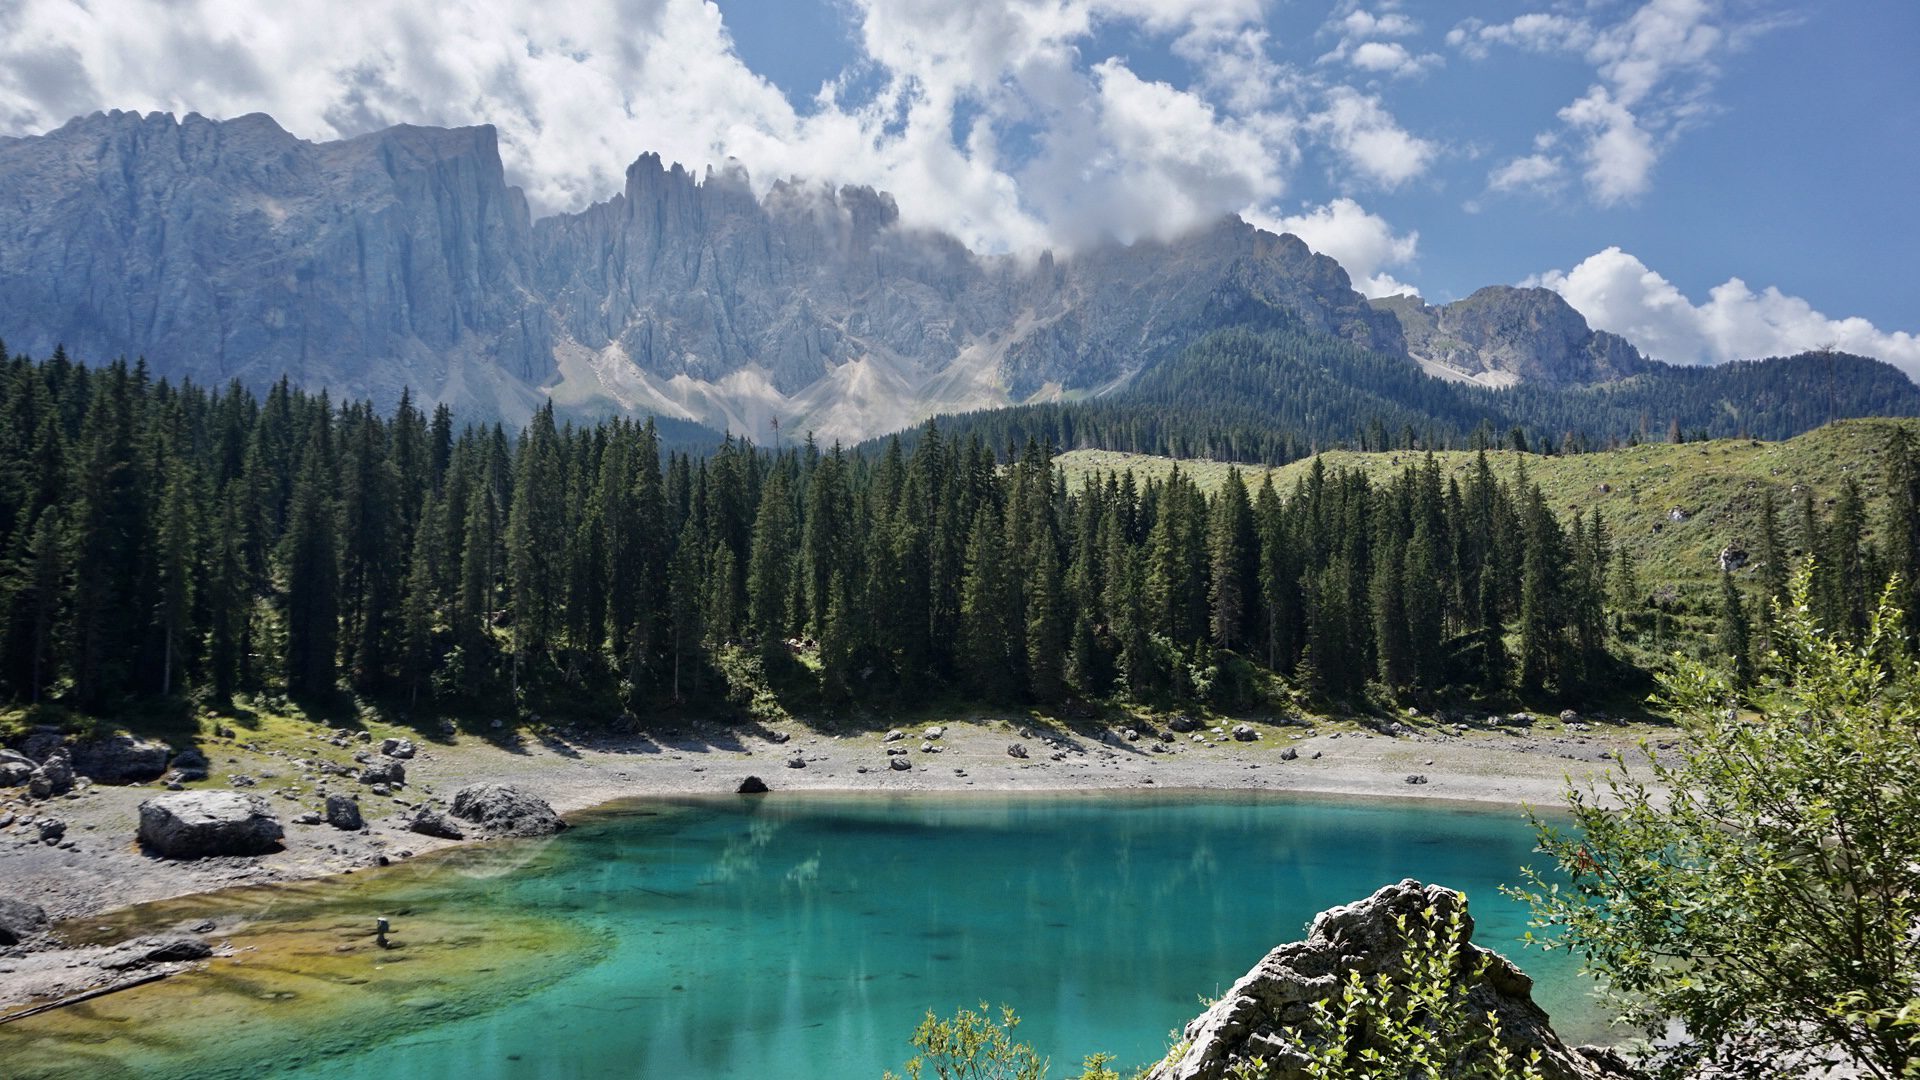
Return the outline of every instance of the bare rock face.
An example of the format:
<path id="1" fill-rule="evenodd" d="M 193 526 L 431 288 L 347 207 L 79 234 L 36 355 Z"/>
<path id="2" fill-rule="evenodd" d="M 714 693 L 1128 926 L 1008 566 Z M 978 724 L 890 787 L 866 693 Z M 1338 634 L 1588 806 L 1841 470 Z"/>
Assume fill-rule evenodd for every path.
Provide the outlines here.
<path id="1" fill-rule="evenodd" d="M 170 858 L 198 858 L 212 856 L 261 854 L 276 849 L 285 832 L 264 797 L 235 791 L 195 791 L 161 795 L 139 804 L 138 840 L 153 850 Z"/>
<path id="2" fill-rule="evenodd" d="M 1367 899 L 1325 911 L 1315 918 L 1306 940 L 1279 946 L 1243 977 L 1219 1001 L 1185 1027 L 1186 1052 L 1151 1069 L 1146 1080 L 1223 1080 L 1236 1063 L 1259 1055 L 1269 1063 L 1268 1080 L 1309 1080 L 1297 1039 L 1303 1027 L 1312 1022 L 1312 1004 L 1336 995 L 1349 970 L 1369 975 L 1398 968 L 1406 944 L 1396 917 L 1414 922 L 1428 906 L 1444 917 L 1462 901 L 1458 892 L 1408 879 L 1381 889 Z M 1532 980 L 1503 956 L 1467 943 L 1463 955 L 1464 967 L 1486 962 L 1484 973 L 1468 993 L 1472 1008 L 1497 1014 L 1505 1041 L 1519 1054 L 1539 1049 L 1541 1074 L 1549 1080 L 1603 1080 L 1630 1077 L 1611 1051 L 1567 1047 L 1552 1030 L 1548 1015 L 1530 998 Z M 1471 938 L 1471 917 L 1464 918 L 1464 935 Z"/>
<path id="3" fill-rule="evenodd" d="M 1550 387 L 1618 381 L 1653 367 L 1632 345 L 1616 335 L 1594 329 L 1557 293 L 1547 289 L 1490 286 L 1443 307 L 1430 307 L 1411 295 L 1373 301 L 1375 307 L 1396 315 L 1405 333 L 1407 351 L 1432 375 L 1497 385 L 1519 382 Z"/>
<path id="4" fill-rule="evenodd" d="M 644 153 L 628 168 L 622 192 L 586 208 L 533 221 L 523 193 L 506 183 L 494 129 L 399 126 L 336 142 L 305 142 L 260 113 L 226 120 L 114 111 L 77 118 L 46 134 L 0 142 L 0 338 L 39 358 L 60 344 L 83 360 L 143 355 L 157 374 L 218 387 L 235 378 L 259 391 L 286 374 L 295 385 L 391 407 L 405 386 L 422 402 L 446 402 L 472 417 L 522 422 L 556 385 L 568 400 L 763 433 L 769 420 L 849 441 L 911 425 L 929 415 L 1009 404 L 1046 392 L 1109 389 L 1216 328 L 1223 314 L 1259 308 L 1282 312 L 1305 328 L 1389 354 L 1405 348 L 1399 322 L 1368 305 L 1336 261 L 1231 217 L 1177 239 L 1103 243 L 1061 258 L 977 254 L 951 235 L 906 225 L 892 196 L 868 188 L 783 180 L 759 195 L 739 167 L 694 171 Z"/>
<path id="5" fill-rule="evenodd" d="M 484 783 L 467 786 L 455 793 L 450 811 L 453 817 L 478 825 L 492 835 L 526 837 L 547 835 L 564 830 L 567 826 L 546 801 L 514 785 Z"/>
<path id="6" fill-rule="evenodd" d="M 521 193 L 505 184 L 492 127 L 444 129 L 401 126 L 338 142 L 307 143 L 260 113 L 227 120 L 115 111 L 80 117 L 45 135 L 0 141 L 0 189 L 11 193 L 0 213 L 0 304 L 7 343 L 45 357 L 57 343 L 88 361 L 143 354 L 159 373 L 216 387 L 236 378 L 259 390 L 285 373 L 297 385 L 391 405 L 405 385 L 419 395 L 489 412 L 526 412 L 552 365 L 543 309 L 524 300 L 530 217 Z"/>

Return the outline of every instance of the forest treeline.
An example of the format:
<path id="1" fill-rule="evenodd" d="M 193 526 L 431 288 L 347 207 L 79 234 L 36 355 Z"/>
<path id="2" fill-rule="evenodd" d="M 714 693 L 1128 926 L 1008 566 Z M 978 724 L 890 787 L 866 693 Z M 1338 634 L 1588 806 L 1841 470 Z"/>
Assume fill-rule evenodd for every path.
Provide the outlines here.
<path id="1" fill-rule="evenodd" d="M 326 700 L 347 687 L 359 695 L 451 709 L 496 707 L 504 694 L 569 693 L 643 714 L 666 703 L 722 704 L 728 658 L 760 659 L 770 684 L 807 687 L 821 702 L 906 703 L 949 694 L 1011 705 L 1079 697 L 1206 701 L 1225 709 L 1253 707 L 1278 675 L 1329 700 L 1572 695 L 1617 673 L 1617 643 L 1654 620 L 1632 560 L 1599 514 L 1562 522 L 1521 467 L 1498 476 L 1483 455 L 1465 478 L 1445 477 L 1430 456 L 1383 483 L 1317 465 L 1290 490 L 1249 489 L 1237 473 L 1209 496 L 1182 473 L 1140 485 L 1130 473 L 1069 486 L 1040 442 L 1000 456 L 976 435 L 958 441 L 934 425 L 863 455 L 806 444 L 765 450 L 729 440 L 707 457 L 662 451 L 651 423 L 557 424 L 549 407 L 518 434 L 401 404 L 393 415 L 276 385 L 267 395 L 168 384 L 125 362 L 91 369 L 58 354 L 42 364 L 13 356 L 0 371 L 0 694 L 17 702 L 58 701 L 97 714 L 143 701 L 266 690 Z M 1766 514 L 1757 591 L 1781 591 L 1794 547 L 1819 552 L 1816 595 L 1828 626 L 1861 628 L 1882 580 L 1920 561 L 1920 471 L 1903 433 L 1894 443 L 1891 493 L 1872 547 L 1865 496 L 1850 483 L 1824 516 L 1807 497 Z M 1766 641 L 1766 615 L 1729 580 L 1720 636 L 1744 657 Z"/>
<path id="2" fill-rule="evenodd" d="M 1787 439 L 1838 418 L 1920 415 L 1920 389 L 1893 367 L 1867 358 L 1832 351 L 1700 367 L 1661 366 L 1619 382 L 1580 387 L 1522 385 L 1500 391 L 1430 378 L 1408 361 L 1305 330 L 1275 314 L 1264 323 L 1215 331 L 1141 372 L 1125 390 L 1105 397 L 986 410 L 942 420 L 950 436 L 978 435 L 991 446 L 1020 445 L 1029 439 L 1064 450 L 1093 449 L 1273 465 L 1286 464 L 1325 450 L 1475 449 L 1488 447 L 1581 452 L 1646 441 L 1733 437 Z"/>

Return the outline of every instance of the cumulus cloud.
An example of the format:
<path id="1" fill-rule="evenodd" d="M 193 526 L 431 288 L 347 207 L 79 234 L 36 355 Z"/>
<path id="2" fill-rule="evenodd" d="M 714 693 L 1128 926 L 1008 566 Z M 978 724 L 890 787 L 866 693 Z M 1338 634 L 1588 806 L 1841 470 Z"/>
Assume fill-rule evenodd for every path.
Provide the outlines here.
<path id="1" fill-rule="evenodd" d="M 1485 59 L 1496 46 L 1537 53 L 1577 55 L 1593 68 L 1595 83 L 1557 114 L 1567 132 L 1581 142 L 1582 175 L 1592 199 L 1603 206 L 1637 199 L 1651 187 L 1653 171 L 1666 147 L 1709 109 L 1708 96 L 1719 73 L 1720 60 L 1778 24 L 1769 18 L 1741 21 L 1728 18 L 1717 0 L 1648 0 L 1623 19 L 1604 25 L 1585 17 L 1554 13 L 1528 13 L 1499 24 L 1469 18 L 1450 30 L 1445 40 L 1470 58 Z M 1488 180 L 1493 190 L 1538 189 L 1536 185 L 1500 184 L 1498 172 Z"/>
<path id="2" fill-rule="evenodd" d="M 1406 15 L 1396 12 L 1374 13 L 1363 10 L 1354 10 L 1327 23 L 1322 32 L 1338 36 L 1338 44 L 1318 59 L 1320 64 L 1346 64 L 1361 72 L 1398 78 L 1417 76 L 1443 64 L 1445 59 L 1435 53 L 1417 53 L 1400 42 L 1384 39 L 1410 36 L 1418 32 L 1420 26 Z"/>
<path id="3" fill-rule="evenodd" d="M 1920 338 L 1906 331 L 1883 331 L 1862 317 L 1830 318 L 1805 300 L 1769 286 L 1757 292 L 1737 277 L 1711 289 L 1705 303 L 1695 304 L 1668 280 L 1619 247 L 1608 247 L 1567 271 L 1549 271 L 1526 282 L 1556 290 L 1596 328 L 1622 335 L 1650 356 L 1675 363 L 1702 364 L 1789 354 L 1828 347 L 1877 358 L 1897 366 L 1911 377 L 1920 378 Z"/>
<path id="4" fill-rule="evenodd" d="M 618 191 L 626 164 L 644 150 L 699 168 L 739 160 L 761 186 L 791 174 L 893 191 L 908 223 L 946 228 L 977 247 L 1005 250 L 1183 230 L 1239 208 L 1278 198 L 1299 157 L 1301 86 L 1271 53 L 1260 0 L 838 0 L 857 52 L 842 75 L 793 100 L 742 62 L 718 7 L 703 0 L 560 0 L 536 7 L 514 0 L 462 0 L 428 9 L 404 0 L 359 0 L 348 19 L 331 0 L 14 0 L 0 5 L 0 134 L 37 132 L 103 106 L 227 116 L 264 110 L 303 138 L 342 138 L 397 123 L 498 125 L 504 164 L 540 213 L 577 208 Z M 1158 39 L 1192 68 L 1185 87 L 1143 78 L 1122 60 L 1083 54 L 1099 28 L 1120 23 Z M 1376 108 L 1334 125 L 1348 151 L 1382 177 L 1404 176 L 1419 147 Z"/>
<path id="5" fill-rule="evenodd" d="M 1424 173 L 1438 153 L 1438 146 L 1401 128 L 1376 95 L 1368 95 L 1347 86 L 1336 86 L 1327 91 L 1325 108 L 1309 119 L 1309 128 L 1323 137 L 1360 176 L 1384 188 L 1393 189 Z"/>
<path id="6" fill-rule="evenodd" d="M 1512 159 L 1495 169 L 1489 176 L 1489 186 L 1496 191 L 1530 190 L 1545 191 L 1559 187 L 1565 169 L 1558 159 L 1546 153 L 1536 153 Z"/>
<path id="7" fill-rule="evenodd" d="M 1386 219 L 1370 212 L 1350 198 L 1340 198 L 1297 214 L 1274 217 L 1251 212 L 1247 216 L 1252 223 L 1275 232 L 1288 232 L 1300 237 L 1309 247 L 1338 261 L 1351 277 L 1355 289 L 1372 298 L 1418 291 L 1389 274 L 1388 269 L 1403 269 L 1414 262 L 1418 248 L 1419 232 L 1396 233 Z"/>

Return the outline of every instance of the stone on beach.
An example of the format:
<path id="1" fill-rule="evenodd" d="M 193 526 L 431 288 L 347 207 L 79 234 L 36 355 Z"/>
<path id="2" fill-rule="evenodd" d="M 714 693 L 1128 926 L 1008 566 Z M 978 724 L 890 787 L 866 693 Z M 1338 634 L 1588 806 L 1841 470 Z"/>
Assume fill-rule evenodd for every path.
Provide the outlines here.
<path id="1" fill-rule="evenodd" d="M 455 817 L 479 825 L 494 835 L 527 837 L 547 835 L 564 830 L 567 826 L 546 801 L 515 785 L 492 783 L 468 785 L 455 793 L 450 812 Z"/>
<path id="2" fill-rule="evenodd" d="M 231 791 L 173 792 L 140 803 L 138 839 L 157 853 L 172 858 L 261 854 L 276 849 L 285 832 L 266 801 L 257 795 Z"/>

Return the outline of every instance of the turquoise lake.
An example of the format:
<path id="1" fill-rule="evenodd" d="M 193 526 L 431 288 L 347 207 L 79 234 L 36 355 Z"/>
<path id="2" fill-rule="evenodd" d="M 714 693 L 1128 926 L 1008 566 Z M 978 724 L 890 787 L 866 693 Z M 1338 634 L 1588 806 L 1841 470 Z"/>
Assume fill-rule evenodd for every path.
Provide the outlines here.
<path id="1" fill-rule="evenodd" d="M 361 925 L 369 903 L 395 913 L 396 937 L 444 912 L 483 928 L 465 943 L 480 966 L 491 913 L 558 921 L 578 944 L 507 961 L 515 990 L 463 994 L 457 979 L 426 996 L 381 996 L 379 971 L 355 979 L 337 1022 L 278 1046 L 266 1017 L 233 1039 L 171 1049 L 147 1061 L 110 1038 L 68 1035 L 134 1072 L 361 1078 L 622 1077 L 872 1079 L 909 1057 L 908 1036 L 925 1011 L 1007 1002 L 1023 1015 L 1022 1036 L 1053 1057 L 1055 1077 L 1074 1074 L 1083 1054 L 1107 1049 L 1129 1066 L 1159 1058 L 1173 1032 L 1277 944 L 1301 937 L 1312 914 L 1408 876 L 1467 890 L 1482 944 L 1513 955 L 1537 981 L 1536 997 L 1570 1039 L 1602 1038 L 1586 983 L 1564 954 L 1521 949 L 1526 913 L 1497 892 L 1540 858 L 1519 812 L 1404 802 L 1310 800 L 1262 795 L 777 796 L 639 803 L 594 815 L 556 841 L 472 851 L 407 867 L 372 900 L 368 884 L 312 888 L 289 917 L 335 916 Z M 271 1001 L 264 981 L 225 988 Z"/>

